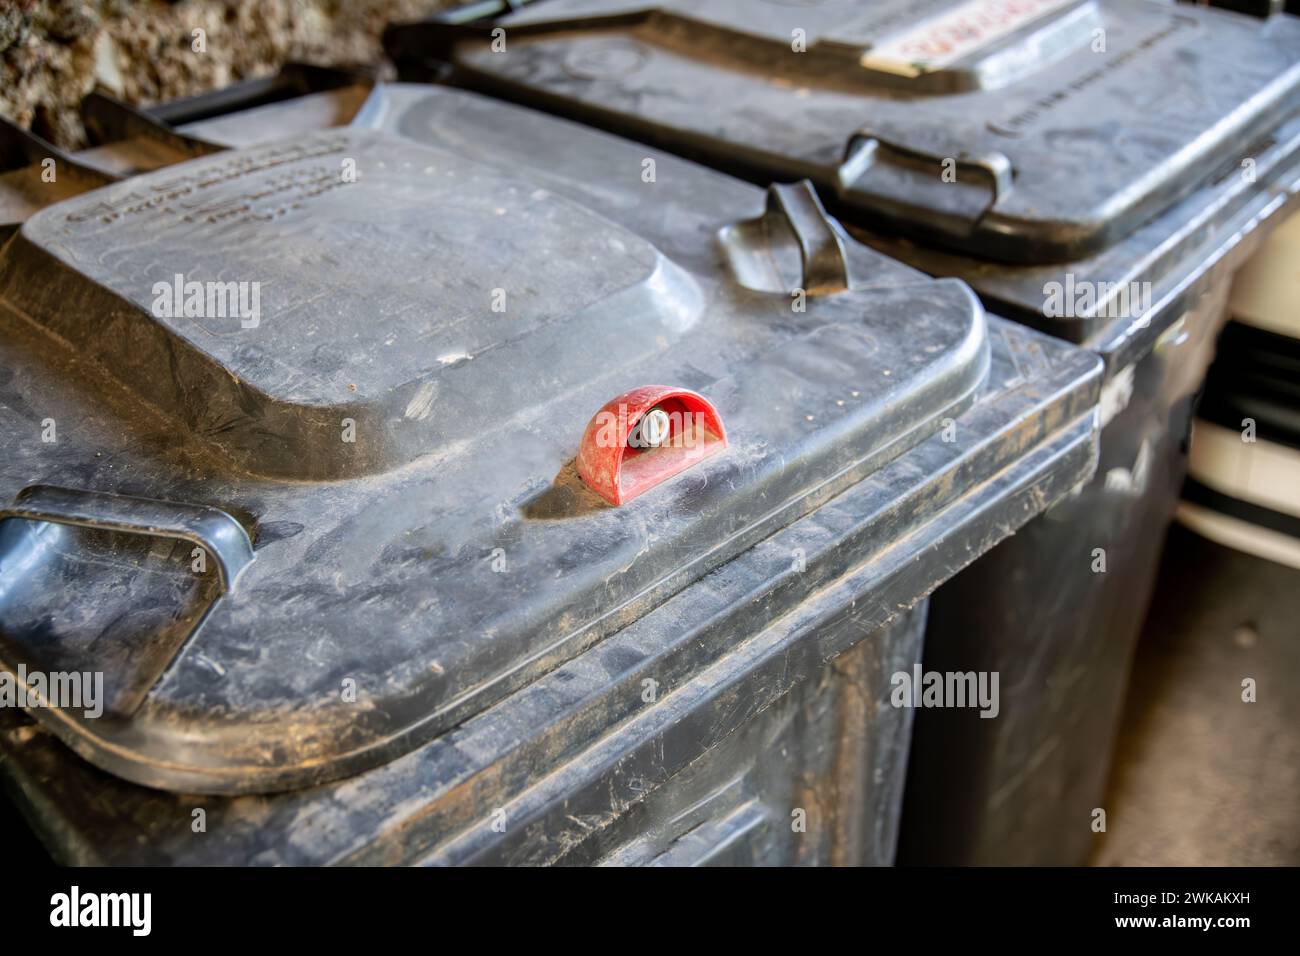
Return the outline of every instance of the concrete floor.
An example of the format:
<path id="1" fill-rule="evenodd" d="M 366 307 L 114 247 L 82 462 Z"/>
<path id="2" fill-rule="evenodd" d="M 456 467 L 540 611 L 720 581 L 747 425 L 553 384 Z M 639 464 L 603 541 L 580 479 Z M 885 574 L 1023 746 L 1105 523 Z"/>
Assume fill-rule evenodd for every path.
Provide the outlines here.
<path id="1" fill-rule="evenodd" d="M 1107 833 L 1099 839 L 1093 862 L 1098 865 L 1300 865 L 1300 571 L 1226 549 L 1177 526 L 1170 530 L 1157 589 L 1137 655 L 1107 800 Z M 1256 703 L 1243 703 L 1243 679 L 1256 682 Z"/>

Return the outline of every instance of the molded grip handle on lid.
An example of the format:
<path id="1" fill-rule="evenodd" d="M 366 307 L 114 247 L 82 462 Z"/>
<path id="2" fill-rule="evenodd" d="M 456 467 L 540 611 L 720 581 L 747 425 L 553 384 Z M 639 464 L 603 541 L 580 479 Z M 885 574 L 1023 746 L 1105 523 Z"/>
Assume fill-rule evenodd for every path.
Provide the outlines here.
<path id="1" fill-rule="evenodd" d="M 191 541 L 202 547 L 216 559 L 224 592 L 229 592 L 242 571 L 255 560 L 251 542 L 243 526 L 228 514 L 215 508 L 36 484 L 23 489 L 9 508 L 0 510 L 0 520 L 15 518 Z"/>
<path id="2" fill-rule="evenodd" d="M 845 150 L 845 158 L 837 173 L 841 191 L 849 190 L 880 161 L 882 149 L 910 159 L 942 164 L 945 159 L 951 159 L 956 167 L 980 173 L 988 182 L 991 192 L 990 208 L 1011 191 L 1014 181 L 1014 168 L 1009 158 L 1003 152 L 992 150 L 976 155 L 958 152 L 949 158 L 908 146 L 887 141 L 870 132 L 862 131 L 852 136 Z"/>
<path id="3" fill-rule="evenodd" d="M 778 216 L 791 229 L 799 246 L 803 268 L 802 289 L 811 294 L 823 294 L 843 291 L 849 288 L 848 264 L 842 240 L 810 182 L 804 180 L 791 184 L 772 184 L 767 191 L 767 218 Z"/>
<path id="4" fill-rule="evenodd" d="M 610 504 L 621 505 L 726 447 L 726 438 L 720 415 L 708 400 L 694 391 L 666 386 L 650 385 L 631 390 L 610 400 L 593 416 L 584 433 L 577 457 L 577 471 L 585 483 Z M 652 438 L 642 443 L 632 440 L 642 419 L 652 413 L 663 425 Z"/>

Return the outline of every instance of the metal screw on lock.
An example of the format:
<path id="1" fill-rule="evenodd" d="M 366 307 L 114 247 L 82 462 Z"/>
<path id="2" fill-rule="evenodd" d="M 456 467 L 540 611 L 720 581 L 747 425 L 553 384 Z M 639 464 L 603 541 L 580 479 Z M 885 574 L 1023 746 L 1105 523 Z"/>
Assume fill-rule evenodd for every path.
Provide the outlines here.
<path id="1" fill-rule="evenodd" d="M 629 447 L 638 448 L 653 448 L 661 446 L 669 437 L 670 427 L 670 420 L 668 415 L 663 409 L 656 407 L 647 411 L 632 429 L 629 434 L 627 443 Z"/>

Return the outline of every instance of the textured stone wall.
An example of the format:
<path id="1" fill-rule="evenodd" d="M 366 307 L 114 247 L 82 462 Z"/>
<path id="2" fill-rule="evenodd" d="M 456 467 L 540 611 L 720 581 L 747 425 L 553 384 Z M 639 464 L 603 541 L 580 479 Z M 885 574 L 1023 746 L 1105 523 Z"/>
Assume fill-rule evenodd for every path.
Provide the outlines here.
<path id="1" fill-rule="evenodd" d="M 241 80 L 271 74 L 288 58 L 335 65 L 374 64 L 381 58 L 380 34 L 387 21 L 417 18 L 454 2 L 447 0 L 183 0 L 0 0 L 0 112 L 63 147 L 76 148 L 85 139 L 77 108 L 82 97 L 97 86 L 136 105 L 191 95 Z M 202 30 L 202 42 L 196 42 L 195 30 Z"/>

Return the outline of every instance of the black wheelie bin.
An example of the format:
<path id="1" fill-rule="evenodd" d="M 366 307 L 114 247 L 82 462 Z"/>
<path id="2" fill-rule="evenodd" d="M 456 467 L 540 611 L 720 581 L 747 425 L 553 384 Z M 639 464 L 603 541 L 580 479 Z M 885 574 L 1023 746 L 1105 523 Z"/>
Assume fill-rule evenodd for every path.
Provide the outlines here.
<path id="1" fill-rule="evenodd" d="M 987 314 L 965 282 L 931 278 L 846 236 L 805 183 L 760 188 L 592 129 L 450 87 L 378 86 L 348 126 L 301 129 L 294 98 L 185 125 L 176 133 L 213 151 L 65 198 L 27 216 L 0 251 L 0 420 L 8 453 L 0 464 L 0 660 L 26 711 L 0 710 L 0 778 L 57 860 L 97 863 L 890 863 L 894 853 L 913 706 L 897 689 L 919 669 L 928 593 L 1094 473 L 1102 366 L 1095 354 Z M 103 692 L 55 699 L 56 675 Z"/>
<path id="2" fill-rule="evenodd" d="M 980 720 L 961 710 L 926 709 L 918 716 L 899 859 L 904 862 L 1082 863 L 1105 820 L 1102 795 L 1134 643 L 1144 616 L 1165 529 L 1179 497 L 1191 405 L 1211 356 L 1231 273 L 1295 202 L 1300 178 L 1300 20 L 1280 14 L 1263 21 L 1227 11 L 1135 0 L 946 0 L 788 4 L 762 0 L 551 0 L 483 29 L 414 24 L 390 26 L 385 42 L 405 78 L 434 77 L 586 121 L 757 181 L 809 179 L 857 237 L 933 275 L 963 277 L 991 310 L 1100 352 L 1107 366 L 1098 477 L 940 591 L 932 603 L 926 650 L 927 672 L 999 672 L 1004 703 L 998 719 Z"/>

